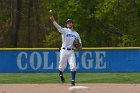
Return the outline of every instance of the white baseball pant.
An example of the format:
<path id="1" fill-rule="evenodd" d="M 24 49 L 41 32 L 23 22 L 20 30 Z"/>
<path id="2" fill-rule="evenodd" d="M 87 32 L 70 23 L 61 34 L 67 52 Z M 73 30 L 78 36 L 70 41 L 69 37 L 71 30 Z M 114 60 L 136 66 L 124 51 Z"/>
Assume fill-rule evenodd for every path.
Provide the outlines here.
<path id="1" fill-rule="evenodd" d="M 61 49 L 60 51 L 60 55 L 59 68 L 60 71 L 64 71 L 65 67 L 66 69 L 67 63 L 68 62 L 70 66 L 70 70 L 72 71 L 76 71 L 76 60 L 74 50 L 67 50 Z"/>

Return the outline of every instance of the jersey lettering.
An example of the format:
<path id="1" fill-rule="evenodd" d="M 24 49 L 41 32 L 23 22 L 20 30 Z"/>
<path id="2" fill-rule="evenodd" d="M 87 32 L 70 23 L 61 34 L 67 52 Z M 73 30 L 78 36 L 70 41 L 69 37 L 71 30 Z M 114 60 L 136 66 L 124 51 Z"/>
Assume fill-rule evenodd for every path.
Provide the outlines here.
<path id="1" fill-rule="evenodd" d="M 76 36 L 72 34 L 68 34 L 65 36 L 70 37 L 75 37 L 76 39 Z"/>

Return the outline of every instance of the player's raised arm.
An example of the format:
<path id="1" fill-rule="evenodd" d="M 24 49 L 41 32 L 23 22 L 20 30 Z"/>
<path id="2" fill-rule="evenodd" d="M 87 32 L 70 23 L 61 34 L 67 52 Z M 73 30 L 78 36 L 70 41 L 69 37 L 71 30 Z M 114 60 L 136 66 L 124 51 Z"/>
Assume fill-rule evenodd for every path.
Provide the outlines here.
<path id="1" fill-rule="evenodd" d="M 54 16 L 51 16 L 50 18 L 53 23 L 53 25 L 57 28 L 59 32 L 62 32 L 61 29 L 62 31 L 62 28 L 55 20 Z"/>

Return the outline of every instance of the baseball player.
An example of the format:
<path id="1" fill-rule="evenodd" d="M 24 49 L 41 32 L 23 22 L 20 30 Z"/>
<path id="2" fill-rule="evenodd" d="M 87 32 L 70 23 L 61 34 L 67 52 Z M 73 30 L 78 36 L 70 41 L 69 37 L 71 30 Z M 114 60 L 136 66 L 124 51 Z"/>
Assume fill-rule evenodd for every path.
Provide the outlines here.
<path id="1" fill-rule="evenodd" d="M 69 63 L 72 77 L 71 84 L 73 87 L 75 84 L 76 68 L 76 59 L 74 51 L 74 47 L 73 43 L 75 39 L 75 38 L 79 40 L 79 46 L 81 49 L 82 45 L 81 40 L 79 35 L 73 28 L 73 20 L 71 19 L 66 20 L 66 28 L 61 27 L 55 20 L 55 19 L 52 15 L 50 18 L 53 23 L 53 24 L 61 34 L 62 36 L 62 44 L 60 52 L 60 56 L 59 67 L 59 75 L 62 83 L 66 82 L 65 81 L 63 74 L 63 72 L 67 65 L 67 61 Z"/>

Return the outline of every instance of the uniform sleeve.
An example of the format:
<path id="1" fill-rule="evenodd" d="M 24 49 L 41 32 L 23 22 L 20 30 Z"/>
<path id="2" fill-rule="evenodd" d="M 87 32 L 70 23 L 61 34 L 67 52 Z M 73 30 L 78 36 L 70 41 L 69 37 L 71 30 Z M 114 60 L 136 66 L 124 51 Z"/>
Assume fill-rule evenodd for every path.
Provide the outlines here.
<path id="1" fill-rule="evenodd" d="M 77 34 L 77 40 L 78 38 L 81 45 L 81 49 L 82 47 L 82 42 L 80 37 L 78 33 L 77 32 L 78 36 Z"/>
<path id="2" fill-rule="evenodd" d="M 54 25 L 60 33 L 64 33 L 64 31 L 65 33 L 64 28 L 62 28 L 55 20 L 53 23 Z"/>
<path id="3" fill-rule="evenodd" d="M 78 33 L 78 38 L 81 45 L 82 46 L 81 38 L 80 37 Z"/>

